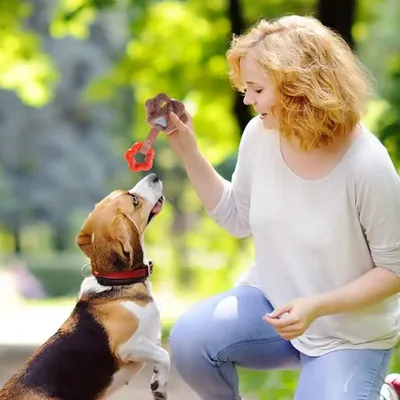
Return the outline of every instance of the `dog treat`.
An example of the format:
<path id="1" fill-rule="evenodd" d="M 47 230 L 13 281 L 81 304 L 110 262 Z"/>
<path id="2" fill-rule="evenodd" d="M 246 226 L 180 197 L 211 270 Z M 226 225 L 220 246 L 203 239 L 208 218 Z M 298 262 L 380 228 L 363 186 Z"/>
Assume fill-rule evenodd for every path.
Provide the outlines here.
<path id="1" fill-rule="evenodd" d="M 161 130 L 166 133 L 172 132 L 175 128 L 171 121 L 169 119 L 170 112 L 174 112 L 185 124 L 188 119 L 185 111 L 185 107 L 182 102 L 172 99 L 164 93 L 160 93 L 153 98 L 147 100 L 145 104 L 147 117 L 146 118 L 147 122 L 152 126 L 148 135 L 144 142 L 137 142 L 132 145 L 132 147 L 125 152 L 125 158 L 128 163 L 130 169 L 135 172 L 144 171 L 151 169 L 155 155 L 155 150 L 151 147 Z M 138 163 L 135 158 L 137 153 L 141 153 L 145 156 L 145 160 Z"/>
<path id="2" fill-rule="evenodd" d="M 169 133 L 175 129 L 174 125 L 170 121 L 168 117 L 171 112 L 173 112 L 180 118 L 183 123 L 187 123 L 187 116 L 185 112 L 185 107 L 183 103 L 177 100 L 174 100 L 164 93 L 161 93 L 153 98 L 147 100 L 145 104 L 147 115 L 147 122 L 152 126 L 157 128 L 165 133 Z"/>

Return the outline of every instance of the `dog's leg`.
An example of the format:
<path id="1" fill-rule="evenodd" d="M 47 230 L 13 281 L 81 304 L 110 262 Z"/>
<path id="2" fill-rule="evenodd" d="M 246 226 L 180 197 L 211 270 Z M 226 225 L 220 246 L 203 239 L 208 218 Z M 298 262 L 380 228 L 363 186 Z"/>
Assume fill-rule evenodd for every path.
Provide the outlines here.
<path id="1" fill-rule="evenodd" d="M 114 374 L 111 384 L 108 388 L 103 398 L 107 399 L 110 397 L 118 390 L 129 383 L 133 378 L 135 376 L 140 373 L 143 368 L 144 368 L 144 364 L 138 363 L 130 363 L 121 368 L 119 371 Z"/>
<path id="2" fill-rule="evenodd" d="M 170 371 L 170 367 L 171 363 L 169 354 L 164 348 L 144 337 L 136 338 L 135 343 L 129 343 L 129 341 L 122 346 L 119 352 L 121 359 L 129 361 L 134 361 L 146 363 L 153 363 L 154 367 L 153 372 L 154 372 L 151 384 L 151 389 L 154 399 L 159 400 L 167 400 L 167 383 Z"/>
<path id="3" fill-rule="evenodd" d="M 151 390 L 154 394 L 154 392 L 157 388 L 159 384 L 158 382 L 160 381 L 159 374 L 160 376 L 160 367 L 158 362 L 156 361 L 154 361 L 153 371 L 153 375 L 151 381 L 150 388 L 151 386 Z M 160 348 L 162 348 L 162 344 L 161 331 L 160 333 L 157 340 L 157 346 Z"/>

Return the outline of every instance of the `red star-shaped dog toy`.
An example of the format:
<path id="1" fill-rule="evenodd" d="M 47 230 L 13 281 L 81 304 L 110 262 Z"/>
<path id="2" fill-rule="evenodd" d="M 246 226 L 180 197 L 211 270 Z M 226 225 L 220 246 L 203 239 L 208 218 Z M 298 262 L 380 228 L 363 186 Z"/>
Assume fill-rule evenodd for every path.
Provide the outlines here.
<path id="1" fill-rule="evenodd" d="M 151 148 L 152 142 L 149 138 L 153 130 L 153 136 L 157 137 L 159 131 L 153 128 L 150 132 L 148 137 L 145 142 L 146 143 L 138 142 L 134 143 L 125 153 L 125 158 L 127 162 L 130 169 L 135 172 L 142 171 L 146 171 L 152 168 L 155 155 L 155 149 Z M 135 158 L 135 155 L 140 152 L 145 156 L 144 161 L 138 163 Z"/>

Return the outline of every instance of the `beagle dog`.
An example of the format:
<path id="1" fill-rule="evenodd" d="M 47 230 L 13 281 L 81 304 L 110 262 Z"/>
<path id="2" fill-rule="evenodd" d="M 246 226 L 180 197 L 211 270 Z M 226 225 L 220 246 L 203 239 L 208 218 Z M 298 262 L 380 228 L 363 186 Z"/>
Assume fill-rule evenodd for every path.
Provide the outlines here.
<path id="1" fill-rule="evenodd" d="M 105 399 L 116 390 L 126 383 L 148 363 L 153 363 L 153 374 L 150 386 L 154 399 L 167 399 L 167 384 L 170 368 L 170 358 L 168 353 L 161 345 L 161 328 L 159 311 L 151 293 L 151 288 L 148 280 L 153 264 L 145 258 L 143 234 L 152 218 L 162 210 L 163 200 L 163 184 L 155 174 L 149 174 L 129 191 L 116 190 L 100 201 L 89 215 L 76 238 L 76 243 L 90 260 L 92 275 L 83 280 L 75 307 L 67 320 L 33 355 L 22 368 L 9 379 L 0 391 L 0 400 L 90 400 Z"/>

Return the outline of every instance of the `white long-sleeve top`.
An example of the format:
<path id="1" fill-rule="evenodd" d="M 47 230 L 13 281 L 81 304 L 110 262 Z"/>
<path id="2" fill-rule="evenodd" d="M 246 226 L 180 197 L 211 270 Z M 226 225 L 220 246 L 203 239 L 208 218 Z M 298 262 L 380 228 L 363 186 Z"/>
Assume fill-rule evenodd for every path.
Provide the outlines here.
<path id="1" fill-rule="evenodd" d="M 280 149 L 278 132 L 265 130 L 259 117 L 255 117 L 247 125 L 240 144 L 237 164 L 231 182 L 225 180 L 223 194 L 217 206 L 208 212 L 215 222 L 236 237 L 252 236 L 254 240 L 255 259 L 240 283 L 258 287 L 275 308 L 295 298 L 327 292 L 341 287 L 353 281 L 376 266 L 386 268 L 400 276 L 400 180 L 386 149 L 376 137 L 363 125 L 361 134 L 353 143 L 336 167 L 324 178 L 316 180 L 306 180 L 295 174 L 284 161 Z M 308 355 L 317 356 L 333 350 L 357 348 L 386 349 L 396 344 L 400 326 L 400 311 L 397 296 L 393 296 L 380 303 L 360 311 L 326 316 L 317 319 L 302 336 L 291 342 L 300 351 Z"/>

